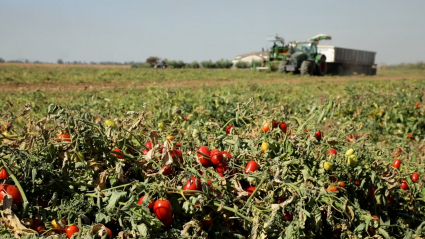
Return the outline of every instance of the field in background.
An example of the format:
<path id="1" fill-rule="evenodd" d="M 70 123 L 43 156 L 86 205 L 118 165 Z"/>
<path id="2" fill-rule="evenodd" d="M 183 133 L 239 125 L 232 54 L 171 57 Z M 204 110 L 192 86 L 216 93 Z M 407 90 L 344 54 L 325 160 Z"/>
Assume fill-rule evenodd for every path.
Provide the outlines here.
<path id="1" fill-rule="evenodd" d="M 0 92 L 46 90 L 87 90 L 119 88 L 144 88 L 148 86 L 178 87 L 207 85 L 211 86 L 216 85 L 226 85 L 240 83 L 271 84 L 292 83 L 303 83 L 307 82 L 316 83 L 335 83 L 365 81 L 376 81 L 420 79 L 424 79 L 423 70 L 417 69 L 408 70 L 398 69 L 391 69 L 379 70 L 377 76 L 366 76 L 362 75 L 354 76 L 337 76 L 315 77 L 302 76 L 289 74 L 281 74 L 273 72 L 261 72 L 250 70 L 204 69 L 133 69 L 128 66 L 122 65 L 70 65 L 48 64 L 34 64 L 2 63 L 0 66 Z"/>

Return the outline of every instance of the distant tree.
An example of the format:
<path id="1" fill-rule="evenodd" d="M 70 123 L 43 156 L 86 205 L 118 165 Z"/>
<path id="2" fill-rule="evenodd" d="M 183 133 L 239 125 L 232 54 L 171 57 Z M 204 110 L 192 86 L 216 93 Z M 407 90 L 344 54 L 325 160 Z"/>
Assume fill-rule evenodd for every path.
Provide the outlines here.
<path id="1" fill-rule="evenodd" d="M 200 67 L 199 63 L 196 61 L 191 62 L 193 63 L 187 63 L 186 66 L 187 68 L 191 68 L 196 69 Z"/>
<path id="2" fill-rule="evenodd" d="M 58 59 L 57 62 L 57 64 L 64 64 L 63 60 L 62 59 Z"/>
<path id="3" fill-rule="evenodd" d="M 6 61 L 2 58 L 0 58 L 0 63 L 4 63 Z"/>
<path id="4" fill-rule="evenodd" d="M 149 65 L 153 65 L 157 62 L 156 61 L 160 59 L 159 57 L 152 56 L 146 59 L 146 63 L 151 64 Z"/>

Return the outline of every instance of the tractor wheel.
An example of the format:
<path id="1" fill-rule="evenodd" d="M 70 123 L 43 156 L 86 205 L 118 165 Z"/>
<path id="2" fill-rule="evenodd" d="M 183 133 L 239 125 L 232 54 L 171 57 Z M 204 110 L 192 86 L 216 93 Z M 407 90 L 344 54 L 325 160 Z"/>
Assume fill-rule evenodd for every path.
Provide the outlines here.
<path id="1" fill-rule="evenodd" d="M 327 71 L 327 68 L 326 59 L 323 55 L 320 60 L 317 63 L 317 72 L 319 76 L 322 76 L 326 75 Z"/>
<path id="2" fill-rule="evenodd" d="M 278 73 L 286 73 L 286 69 L 287 61 L 282 61 L 279 65 L 278 69 Z"/>
<path id="3" fill-rule="evenodd" d="M 303 75 L 307 75 L 307 74 L 311 76 L 313 73 L 313 65 L 311 61 L 303 61 L 301 65 L 300 74 Z"/>

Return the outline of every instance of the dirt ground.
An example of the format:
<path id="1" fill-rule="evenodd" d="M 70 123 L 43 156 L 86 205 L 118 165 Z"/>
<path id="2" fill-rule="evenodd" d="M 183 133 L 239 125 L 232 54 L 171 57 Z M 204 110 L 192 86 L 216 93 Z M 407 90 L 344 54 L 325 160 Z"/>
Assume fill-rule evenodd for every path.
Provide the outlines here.
<path id="1" fill-rule="evenodd" d="M 286 83 L 290 84 L 311 83 L 321 84 L 340 83 L 351 81 L 370 81 L 371 79 L 378 81 L 384 81 L 401 80 L 406 79 L 406 76 L 390 76 L 392 77 L 384 76 L 364 77 L 358 76 L 360 77 L 351 76 L 353 77 L 324 77 L 320 78 L 314 77 L 310 79 L 303 78 L 297 79 L 285 79 L 279 78 L 266 80 L 262 79 L 249 80 L 245 81 L 241 80 L 233 81 L 206 81 L 189 81 L 176 83 L 174 82 L 164 82 L 160 83 L 156 82 L 139 84 L 135 83 L 91 83 L 49 84 L 0 84 L 0 92 L 10 92 L 33 91 L 37 90 L 48 91 L 76 90 L 78 91 L 89 90 L 110 89 L 114 88 L 119 89 L 132 88 L 141 89 L 152 86 L 160 86 L 165 88 L 172 87 L 189 87 L 198 86 L 233 85 L 246 82 L 249 83 L 276 84 Z"/>

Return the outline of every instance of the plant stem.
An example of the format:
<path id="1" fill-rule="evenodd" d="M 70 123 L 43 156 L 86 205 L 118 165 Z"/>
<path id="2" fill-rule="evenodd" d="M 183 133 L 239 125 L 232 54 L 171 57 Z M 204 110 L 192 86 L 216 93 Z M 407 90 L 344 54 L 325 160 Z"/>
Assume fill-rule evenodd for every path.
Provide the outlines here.
<path id="1" fill-rule="evenodd" d="M 227 210 L 233 212 L 244 219 L 250 222 L 252 222 L 252 219 L 250 218 L 245 216 L 237 210 L 233 208 L 225 206 L 222 208 Z M 218 202 L 214 202 L 214 205 L 220 207 L 222 206 L 222 205 Z"/>
<path id="2" fill-rule="evenodd" d="M 21 186 L 15 175 L 12 173 L 2 158 L 1 162 L 5 168 L 7 172 L 14 182 L 16 186 L 19 190 L 23 200 L 23 207 L 22 218 L 25 218 L 27 215 L 29 207 L 29 203 L 24 191 Z"/>

